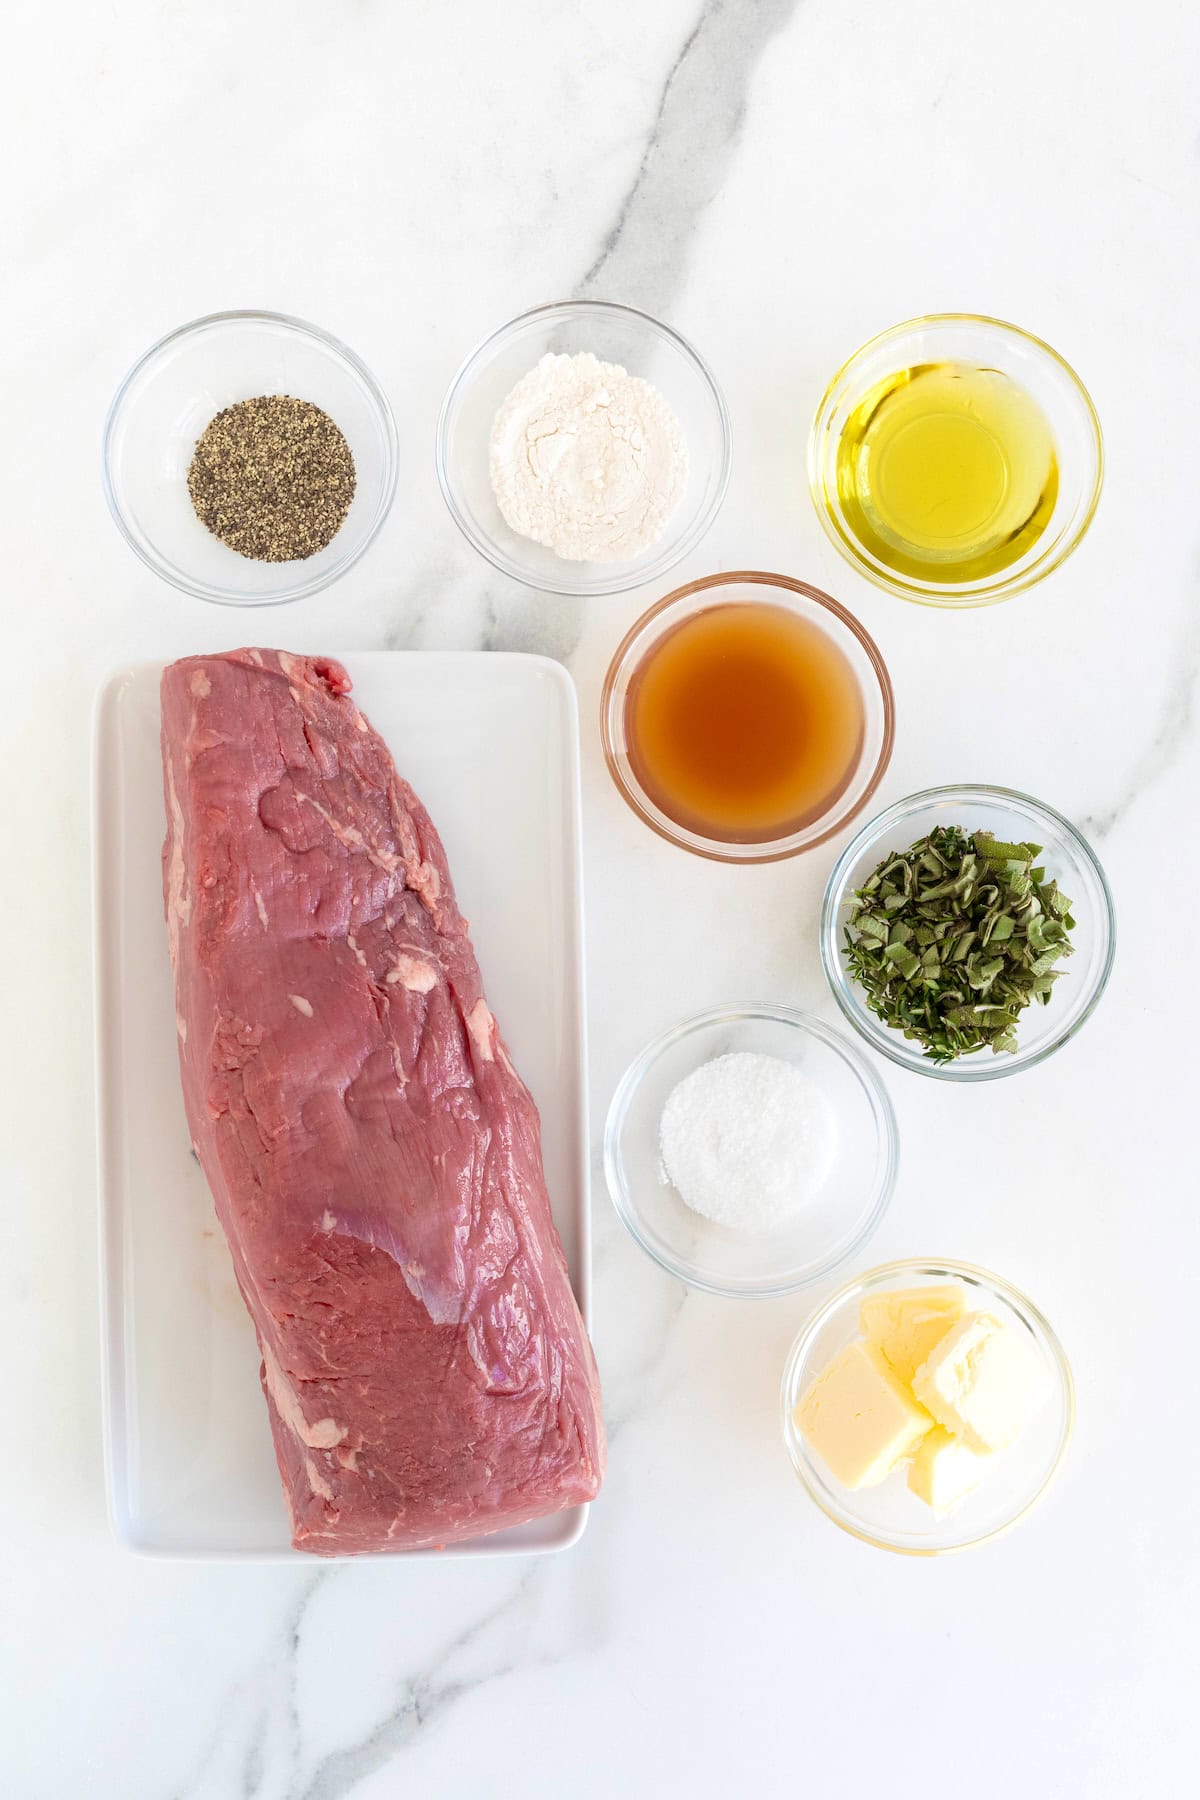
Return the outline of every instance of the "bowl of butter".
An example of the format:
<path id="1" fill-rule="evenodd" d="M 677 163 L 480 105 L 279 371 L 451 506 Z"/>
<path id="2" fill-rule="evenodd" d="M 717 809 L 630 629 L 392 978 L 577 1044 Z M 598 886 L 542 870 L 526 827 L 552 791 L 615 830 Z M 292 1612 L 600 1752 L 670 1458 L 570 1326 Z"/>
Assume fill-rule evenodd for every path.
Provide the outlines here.
<path id="1" fill-rule="evenodd" d="M 1049 1322 L 1027 1297 L 995 1275 L 966 1263 L 911 1260 L 889 1263 L 857 1278 L 828 1299 L 800 1330 L 787 1359 L 781 1397 L 783 1437 L 795 1471 L 810 1496 L 837 1526 L 878 1547 L 910 1555 L 942 1555 L 989 1541 L 1022 1520 L 1047 1491 L 1063 1461 L 1074 1419 L 1073 1382 L 1069 1362 Z"/>

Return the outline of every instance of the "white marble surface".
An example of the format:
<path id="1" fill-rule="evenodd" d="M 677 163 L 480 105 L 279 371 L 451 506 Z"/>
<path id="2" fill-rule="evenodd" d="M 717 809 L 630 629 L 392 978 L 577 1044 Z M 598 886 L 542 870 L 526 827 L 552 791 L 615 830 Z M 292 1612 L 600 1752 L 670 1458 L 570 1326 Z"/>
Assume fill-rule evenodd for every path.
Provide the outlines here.
<path id="1" fill-rule="evenodd" d="M 3 119 L 5 616 L 10 657 L 3 712 L 6 838 L 0 1341 L 5 1379 L 0 1789 L 16 1797 L 374 1800 L 389 1796 L 829 1795 L 1160 1796 L 1186 1788 L 1198 1605 L 1195 1310 L 1198 1268 L 1192 907 L 1197 886 L 1197 287 L 1196 9 L 1186 4 L 814 0 L 615 0 L 607 7 L 521 1 L 68 3 L 11 16 Z M 897 680 L 900 734 L 881 800 L 944 779 L 993 779 L 1034 790 L 1091 828 L 1116 889 L 1123 938 L 1111 990 L 1087 1031 L 1040 1071 L 963 1093 L 888 1069 L 905 1151 L 895 1203 L 865 1260 L 933 1251 L 991 1263 L 1045 1305 L 1075 1359 L 1080 1421 L 1068 1471 L 1041 1510 L 1006 1541 L 945 1563 L 892 1559 L 837 1534 L 797 1490 L 775 1436 L 777 1375 L 807 1300 L 743 1306 L 683 1294 L 627 1241 L 596 1180 L 596 1331 L 613 1442 L 609 1479 L 582 1545 L 557 1561 L 323 1569 L 201 1567 L 137 1561 L 109 1541 L 101 1486 L 88 938 L 88 705 L 98 676 L 119 659 L 227 646 L 247 623 L 162 587 L 130 556 L 105 515 L 98 477 L 99 421 L 125 365 L 165 328 L 213 308 L 259 304 L 307 315 L 348 339 L 380 374 L 398 412 L 404 475 L 393 515 L 373 552 L 330 593 L 255 623 L 294 648 L 495 645 L 546 650 L 568 661 L 584 704 L 594 1137 L 619 1071 L 648 1034 L 710 1001 L 765 996 L 831 1013 L 815 956 L 814 909 L 834 848 L 764 871 L 702 866 L 642 830 L 606 783 L 592 720 L 607 654 L 649 593 L 583 606 L 532 596 L 496 577 L 457 539 L 437 493 L 430 450 L 437 403 L 459 356 L 488 328 L 537 301 L 585 291 L 659 310 L 695 339 L 725 383 L 737 439 L 726 510 L 679 578 L 726 566 L 778 567 L 830 587 L 876 634 Z M 992 611 L 943 617 L 872 591 L 839 561 L 818 530 L 801 479 L 805 428 L 827 373 L 864 335 L 915 312 L 951 307 L 1013 317 L 1060 346 L 1088 380 L 1106 428 L 1110 470 L 1101 511 L 1083 550 L 1045 586 Z M 1179 950 L 1160 956 L 1163 903 Z"/>

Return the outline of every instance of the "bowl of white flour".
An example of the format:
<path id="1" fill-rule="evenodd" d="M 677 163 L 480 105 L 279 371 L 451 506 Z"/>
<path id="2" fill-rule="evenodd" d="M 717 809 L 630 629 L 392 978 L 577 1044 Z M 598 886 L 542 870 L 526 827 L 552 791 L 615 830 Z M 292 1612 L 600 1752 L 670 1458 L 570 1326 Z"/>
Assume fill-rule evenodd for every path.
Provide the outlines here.
<path id="1" fill-rule="evenodd" d="M 572 301 L 538 307 L 492 333 L 466 359 L 447 391 L 437 430 L 437 469 L 446 505 L 465 536 L 497 569 L 541 590 L 581 596 L 619 593 L 657 579 L 691 550 L 710 526 L 724 498 L 730 473 L 731 437 L 727 407 L 713 375 L 695 349 L 672 328 L 633 308 L 599 301 Z"/>
<path id="2" fill-rule="evenodd" d="M 614 1094 L 605 1132 L 605 1172 L 616 1210 L 636 1242 L 664 1269 L 695 1288 L 732 1297 L 768 1297 L 790 1293 L 826 1278 L 860 1249 L 879 1223 L 892 1192 L 897 1170 L 897 1130 L 887 1091 L 854 1041 L 811 1016 L 779 1007 L 722 1007 L 688 1020 L 654 1040 L 634 1060 Z"/>

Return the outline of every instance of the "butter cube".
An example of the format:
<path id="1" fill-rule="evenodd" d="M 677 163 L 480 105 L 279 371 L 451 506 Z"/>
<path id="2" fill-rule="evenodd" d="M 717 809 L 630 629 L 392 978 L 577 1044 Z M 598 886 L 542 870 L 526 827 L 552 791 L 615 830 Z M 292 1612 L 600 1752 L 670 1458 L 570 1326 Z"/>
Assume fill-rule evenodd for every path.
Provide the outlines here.
<path id="1" fill-rule="evenodd" d="M 919 1444 L 909 1468 L 908 1487 L 940 1517 L 952 1511 L 964 1497 L 978 1486 L 986 1473 L 991 1454 L 976 1452 L 961 1439 L 953 1436 L 941 1426 L 936 1426 Z"/>
<path id="2" fill-rule="evenodd" d="M 965 1315 L 935 1347 L 914 1378 L 913 1391 L 937 1422 L 976 1451 L 1000 1450 L 1013 1442 L 1047 1397 L 1048 1380 L 1034 1348 L 1016 1328 L 984 1313 Z"/>
<path id="3" fill-rule="evenodd" d="M 797 1408 L 796 1420 L 803 1437 L 841 1484 L 852 1490 L 879 1484 L 917 1445 L 934 1424 L 932 1418 L 861 1339 L 846 1346 L 816 1378 Z"/>
<path id="4" fill-rule="evenodd" d="M 946 1284 L 866 1294 L 860 1304 L 860 1325 L 870 1347 L 880 1354 L 901 1382 L 910 1387 L 918 1369 L 925 1363 L 940 1340 L 966 1311 L 965 1290 L 959 1285 Z"/>

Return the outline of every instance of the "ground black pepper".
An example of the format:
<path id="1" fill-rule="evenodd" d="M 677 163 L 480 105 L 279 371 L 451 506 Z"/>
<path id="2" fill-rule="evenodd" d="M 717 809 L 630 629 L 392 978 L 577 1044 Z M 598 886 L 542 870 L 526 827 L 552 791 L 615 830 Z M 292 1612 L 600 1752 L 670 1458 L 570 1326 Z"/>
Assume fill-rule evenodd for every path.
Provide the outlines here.
<path id="1" fill-rule="evenodd" d="M 186 482 L 198 518 L 215 536 L 243 557 L 274 563 L 305 559 L 325 548 L 343 524 L 354 496 L 356 479 L 353 458 L 345 438 L 333 420 L 316 405 L 287 395 L 267 395 L 238 402 L 214 416 L 197 442 Z"/>

